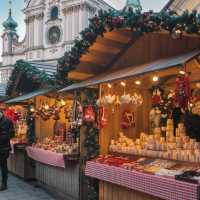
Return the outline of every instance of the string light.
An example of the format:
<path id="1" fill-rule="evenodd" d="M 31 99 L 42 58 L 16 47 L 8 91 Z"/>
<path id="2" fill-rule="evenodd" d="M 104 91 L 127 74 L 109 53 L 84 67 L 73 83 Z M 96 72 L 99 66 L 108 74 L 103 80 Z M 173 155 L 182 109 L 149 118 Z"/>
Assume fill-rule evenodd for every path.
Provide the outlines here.
<path id="1" fill-rule="evenodd" d="M 121 86 L 125 87 L 126 85 L 127 84 L 123 81 L 119 84 L 121 84 Z"/>
<path id="2" fill-rule="evenodd" d="M 153 82 L 157 82 L 159 79 L 159 77 L 157 76 L 155 76 L 152 78 Z"/>
<path id="3" fill-rule="evenodd" d="M 112 85 L 111 84 L 107 84 L 107 86 L 110 90 L 112 87 Z"/>
<path id="4" fill-rule="evenodd" d="M 136 85 L 141 85 L 141 81 L 138 80 L 136 81 L 135 82 Z"/>

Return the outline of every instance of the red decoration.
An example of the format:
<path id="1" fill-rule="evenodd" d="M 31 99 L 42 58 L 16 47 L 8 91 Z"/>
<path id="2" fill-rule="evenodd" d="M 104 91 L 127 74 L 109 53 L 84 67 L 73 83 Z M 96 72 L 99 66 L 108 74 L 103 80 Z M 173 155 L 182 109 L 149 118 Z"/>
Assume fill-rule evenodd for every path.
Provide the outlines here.
<path id="1" fill-rule="evenodd" d="M 87 122 L 95 122 L 95 113 L 93 109 L 92 105 L 89 105 L 86 109 L 84 115 L 84 120 Z"/>
<path id="2" fill-rule="evenodd" d="M 11 120 L 14 124 L 19 120 L 19 115 L 14 111 L 16 110 L 12 109 L 9 108 L 4 111 L 4 115 L 6 118 Z"/>
<path id="3" fill-rule="evenodd" d="M 186 73 L 186 75 L 178 77 L 176 80 L 176 92 L 175 90 L 176 96 L 176 101 L 175 101 L 178 106 L 184 109 L 188 106 L 188 104 L 191 94 L 190 81 L 188 76 Z"/>
<path id="4" fill-rule="evenodd" d="M 122 124 L 121 125 L 123 129 L 127 129 L 128 128 L 136 126 L 135 125 L 135 119 L 134 112 L 125 111 L 122 116 Z"/>
<path id="5" fill-rule="evenodd" d="M 153 106 L 157 106 L 161 104 L 162 98 L 162 92 L 160 88 L 155 88 L 153 92 L 152 99 L 152 104 Z"/>

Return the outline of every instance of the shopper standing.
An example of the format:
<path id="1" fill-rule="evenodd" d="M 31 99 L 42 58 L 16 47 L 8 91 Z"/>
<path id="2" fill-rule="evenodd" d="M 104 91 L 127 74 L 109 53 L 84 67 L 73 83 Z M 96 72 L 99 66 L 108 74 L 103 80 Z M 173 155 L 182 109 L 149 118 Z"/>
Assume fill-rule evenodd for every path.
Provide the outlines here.
<path id="1" fill-rule="evenodd" d="M 5 117 L 2 110 L 0 110 L 0 158 L 1 176 L 1 184 L 0 191 L 3 191 L 7 189 L 8 170 L 7 164 L 7 160 L 9 156 L 9 153 L 11 149 L 10 140 L 13 136 L 14 138 L 15 132 L 14 127 L 12 121 L 6 118 Z"/>

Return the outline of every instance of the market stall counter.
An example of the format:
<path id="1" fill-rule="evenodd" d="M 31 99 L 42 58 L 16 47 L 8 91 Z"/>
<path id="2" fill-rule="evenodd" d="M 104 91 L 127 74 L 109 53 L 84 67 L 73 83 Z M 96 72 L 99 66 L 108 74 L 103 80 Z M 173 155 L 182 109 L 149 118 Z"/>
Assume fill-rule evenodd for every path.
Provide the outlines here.
<path id="1" fill-rule="evenodd" d="M 54 138 L 46 138 L 43 142 L 39 142 L 33 145 L 26 148 L 27 153 L 29 157 L 36 161 L 36 178 L 40 185 L 48 190 L 56 196 L 65 199 L 66 197 L 71 200 L 79 200 L 79 157 L 78 150 L 79 146 L 78 143 L 73 143 L 75 144 L 68 145 L 64 142 L 63 142 L 61 137 L 56 137 Z"/>
<path id="2" fill-rule="evenodd" d="M 194 163 L 189 165 L 184 163 L 178 163 L 174 161 L 157 159 L 143 158 L 132 157 L 130 160 L 126 157 L 109 155 L 105 157 L 101 156 L 95 160 L 87 162 L 86 170 L 86 174 L 89 176 L 100 180 L 102 185 L 105 185 L 101 189 L 100 194 L 102 199 L 113 199 L 120 198 L 126 193 L 125 190 L 128 190 L 130 197 L 133 193 L 136 197 L 138 192 L 142 192 L 144 195 L 138 195 L 138 199 L 144 199 L 149 200 L 153 199 L 176 200 L 199 200 L 199 172 L 200 165 Z M 188 174 L 187 181 L 179 181 L 184 179 L 184 175 L 181 174 L 186 168 L 192 170 L 197 170 L 195 175 L 195 179 L 192 178 L 192 171 L 191 174 L 191 180 Z M 115 190 L 118 186 L 124 192 L 121 194 Z M 111 186 L 106 183 L 111 183 L 114 187 L 109 187 Z M 113 197 L 108 193 L 112 193 L 115 195 Z M 169 168 L 167 169 L 162 169 L 162 167 Z"/>
<path id="3" fill-rule="evenodd" d="M 10 154 L 8 161 L 8 171 L 15 175 L 26 180 L 30 180 L 35 179 L 35 162 L 27 156 L 26 149 L 27 144 L 18 143 L 16 144 L 11 144 L 12 148 L 12 152 Z"/>

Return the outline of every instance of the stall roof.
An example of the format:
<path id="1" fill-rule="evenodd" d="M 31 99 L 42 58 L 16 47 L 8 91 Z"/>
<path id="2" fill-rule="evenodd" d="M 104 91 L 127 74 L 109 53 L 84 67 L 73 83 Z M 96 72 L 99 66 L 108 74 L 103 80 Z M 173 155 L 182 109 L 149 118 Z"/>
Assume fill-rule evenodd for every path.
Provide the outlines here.
<path id="1" fill-rule="evenodd" d="M 0 84 L 0 96 L 5 96 L 6 90 L 6 84 Z"/>
<path id="2" fill-rule="evenodd" d="M 48 88 L 46 89 L 42 89 L 34 91 L 30 93 L 19 96 L 9 100 L 4 103 L 8 104 L 15 103 L 19 103 L 27 100 L 37 96 L 42 95 L 54 90 L 56 88 Z"/>
<path id="3" fill-rule="evenodd" d="M 55 75 L 57 70 L 57 66 L 56 62 L 51 63 L 49 62 L 40 62 L 28 61 L 28 63 L 40 70 L 43 71 L 45 71 L 47 75 L 48 74 L 50 76 L 54 75 L 54 73 Z"/>
<path id="4" fill-rule="evenodd" d="M 183 54 L 179 56 L 169 58 L 165 59 L 161 59 L 154 62 L 148 63 L 135 67 L 131 67 L 113 72 L 108 73 L 108 72 L 79 83 L 73 84 L 59 91 L 60 92 L 68 91 L 86 87 L 95 85 L 121 79 L 124 78 L 132 77 L 137 75 L 141 75 L 147 73 L 155 71 L 158 71 L 181 65 L 192 59 L 200 54 L 200 50 L 199 49 L 189 53 Z"/>

